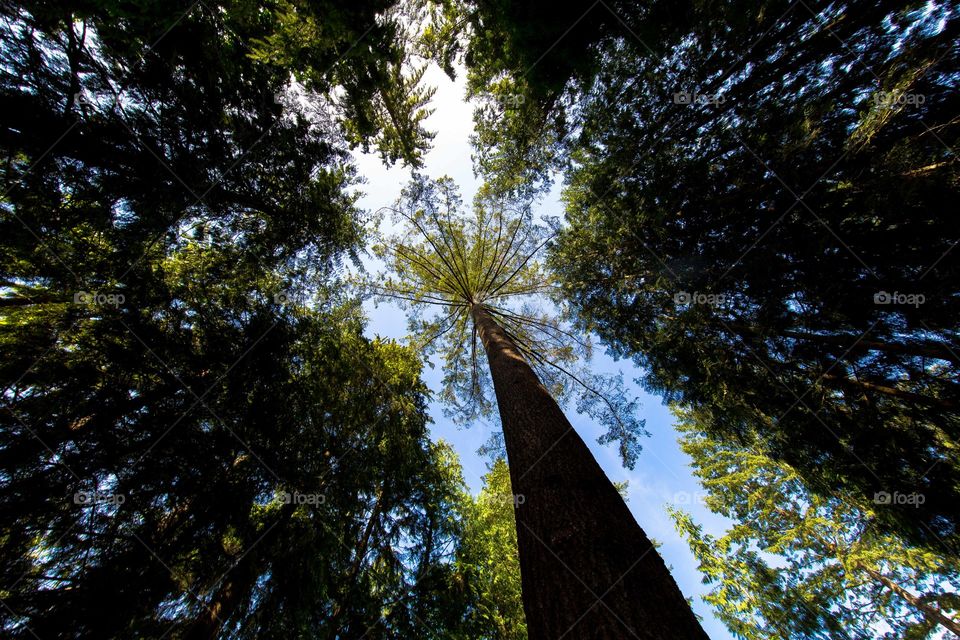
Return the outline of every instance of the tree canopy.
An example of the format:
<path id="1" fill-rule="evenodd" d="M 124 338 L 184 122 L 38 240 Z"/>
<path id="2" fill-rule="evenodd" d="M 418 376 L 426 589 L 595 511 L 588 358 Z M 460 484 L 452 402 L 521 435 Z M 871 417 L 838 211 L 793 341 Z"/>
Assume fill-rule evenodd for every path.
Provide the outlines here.
<path id="1" fill-rule="evenodd" d="M 489 132 L 499 144 L 481 144 L 496 167 L 523 166 L 521 181 L 502 180 L 499 187 L 518 193 L 534 191 L 558 168 L 565 179 L 566 226 L 560 231 L 551 263 L 587 330 L 595 330 L 614 353 L 635 359 L 650 390 L 702 411 L 716 431 L 732 441 L 756 443 L 799 470 L 821 491 L 849 488 L 865 502 L 877 491 L 923 492 L 930 498 L 919 508 L 891 504 L 877 511 L 887 527 L 932 544 L 957 534 L 956 389 L 956 236 L 949 205 L 956 199 L 957 21 L 953 3 L 879 3 L 866 10 L 847 3 L 728 3 L 722 6 L 651 2 L 642 4 L 602 3 L 586 8 L 571 33 L 586 53 L 574 62 L 561 58 L 550 68 L 560 79 L 532 83 L 524 43 L 567 41 L 549 10 L 507 16 L 520 23 L 503 29 L 488 4 L 467 4 L 466 16 L 440 25 L 492 24 L 495 54 L 480 55 L 486 35 L 445 51 L 452 56 L 461 51 L 472 78 L 500 97 L 491 112 L 478 111 L 479 137 Z M 501 99 L 515 90 L 523 99 Z M 544 112 L 534 118 L 526 104 Z"/>
<path id="2" fill-rule="evenodd" d="M 560 402 L 575 398 L 577 409 L 588 414 L 608 430 L 599 438 L 602 443 L 617 442 L 623 464 L 633 467 L 640 449 L 639 437 L 645 434 L 643 421 L 636 416 L 637 402 L 626 394 L 621 376 L 592 374 L 584 367 L 593 352 L 588 338 L 574 333 L 565 321 L 564 302 L 553 294 L 557 287 L 539 257 L 555 235 L 549 226 L 534 221 L 528 201 L 504 198 L 485 187 L 476 196 L 471 213 L 464 210 L 457 188 L 448 177 L 434 181 L 419 175 L 405 190 L 395 207 L 389 208 L 397 228 L 374 247 L 392 271 L 368 282 L 369 290 L 381 299 L 400 302 L 411 310 L 410 329 L 413 343 L 424 354 L 440 353 L 444 368 L 442 395 L 449 415 L 465 423 L 479 417 L 494 418 L 493 384 L 488 370 L 479 360 L 484 354 L 471 310 L 476 305 L 483 305 L 519 347 L 541 381 Z"/>
<path id="3" fill-rule="evenodd" d="M 949 211 L 958 183 L 951 145 L 956 144 L 956 15 L 940 4 L 854 11 L 840 5 L 788 13 L 764 10 L 761 20 L 727 32 L 697 33 L 666 62 L 643 73 L 651 58 L 627 53 L 610 58 L 609 73 L 598 80 L 595 98 L 588 105 L 566 196 L 569 227 L 560 237 L 554 265 L 583 316 L 619 354 L 632 356 L 644 369 L 647 387 L 703 412 L 703 422 L 728 439 L 756 443 L 802 472 L 821 490 L 852 489 L 864 505 L 877 491 L 922 492 L 929 499 L 918 507 L 889 504 L 877 513 L 888 526 L 931 544 L 957 534 L 957 330 L 956 229 Z M 687 104 L 685 91 L 713 97 Z"/>
<path id="4" fill-rule="evenodd" d="M 735 523 L 722 537 L 708 534 L 686 514 L 673 514 L 713 589 L 706 599 L 741 637 L 929 637 L 956 628 L 960 520 L 960 294 L 957 246 L 960 7 L 956 2 L 622 1 L 575 3 L 425 0 L 30 1 L 0 6 L 0 491 L 0 631 L 11 638 L 526 638 L 564 628 L 611 637 L 648 626 L 654 637 L 701 637 L 702 632 L 658 554 L 557 404 L 589 414 L 629 468 L 636 466 L 645 425 L 621 378 L 588 371 L 594 340 L 641 368 L 638 381 L 677 410 L 685 449 L 709 493 L 708 506 Z M 427 126 L 433 89 L 423 83 L 431 61 L 453 76 L 462 69 L 475 113 L 474 168 L 483 185 L 467 205 L 452 180 L 421 175 L 434 135 Z M 493 461 L 479 496 L 469 496 L 451 445 L 431 439 L 422 367 L 439 359 L 444 371 L 438 398 L 456 424 L 509 416 L 510 462 Z M 361 210 L 353 152 L 367 152 L 413 173 L 396 204 L 373 214 Z M 409 344 L 366 336 L 362 301 L 369 294 L 409 310 Z M 369 247 L 387 270 L 358 287 L 351 273 Z M 544 193 L 560 179 L 565 217 L 536 217 Z"/>
<path id="5" fill-rule="evenodd" d="M 528 637 L 523 610 L 514 507 L 525 498 L 513 494 L 506 460 L 498 458 L 483 479 L 484 483 L 478 496 L 472 499 L 466 513 L 461 561 L 475 591 L 476 605 L 471 614 L 476 624 L 473 637 L 495 640 L 524 640 Z"/>
<path id="6" fill-rule="evenodd" d="M 356 206 L 356 174 L 347 154 L 350 145 L 376 144 L 386 159 L 416 164 L 427 142 L 418 109 L 393 109 L 417 74 L 391 87 L 406 56 L 389 3 L 367 3 L 325 14 L 323 5 L 280 3 L 266 7 L 243 3 L 160 5 L 101 3 L 4 5 L 0 103 L 4 108 L 0 334 L 3 409 L 0 416 L 0 555 L 3 559 L 0 625 L 6 637 L 278 638 L 283 637 L 462 637 L 472 592 L 455 565 L 464 516 L 460 470 L 448 445 L 430 443 L 420 361 L 409 347 L 363 337 L 363 317 L 338 274 L 362 241 L 362 214 Z M 293 60 L 280 57 L 285 38 L 322 14 L 324 27 Z"/>
<path id="7" fill-rule="evenodd" d="M 960 565 L 947 554 L 908 545 L 901 537 L 880 531 L 874 514 L 840 495 L 824 497 L 811 492 L 796 471 L 764 454 L 717 441 L 689 414 L 681 415 L 682 447 L 693 460 L 694 471 L 709 492 L 705 502 L 711 510 L 734 521 L 730 529 L 719 539 L 705 533 L 690 515 L 678 510 L 671 512 L 678 530 L 687 540 L 712 591 L 704 597 L 732 632 L 748 640 L 803 638 L 937 638 L 945 631 L 958 634 Z"/>

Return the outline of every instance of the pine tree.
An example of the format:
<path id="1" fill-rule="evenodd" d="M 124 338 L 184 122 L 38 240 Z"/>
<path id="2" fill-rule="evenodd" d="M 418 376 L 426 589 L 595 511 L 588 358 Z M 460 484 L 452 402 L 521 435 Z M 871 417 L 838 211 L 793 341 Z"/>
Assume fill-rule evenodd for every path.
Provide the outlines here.
<path id="1" fill-rule="evenodd" d="M 706 502 L 709 509 L 733 521 L 731 528 L 719 539 L 704 533 L 688 514 L 674 510 L 671 515 L 698 560 L 705 582 L 714 586 L 705 599 L 735 635 L 752 640 L 819 637 L 844 638 L 876 637 L 917 639 L 935 637 L 945 631 L 960 637 L 960 601 L 955 594 L 960 578 L 960 566 L 954 558 L 906 544 L 902 538 L 879 531 L 873 512 L 863 510 L 840 495 L 825 497 L 812 493 L 794 469 L 761 453 L 722 443 L 709 435 L 691 414 L 681 414 L 682 449 L 692 457 L 694 471 L 709 492 Z"/>
<path id="2" fill-rule="evenodd" d="M 493 390 L 503 432 L 513 491 L 524 500 L 515 507 L 524 610 L 530 638 L 556 638 L 573 631 L 580 637 L 627 638 L 635 635 L 652 638 L 705 637 L 660 557 L 555 400 L 581 388 L 581 407 L 606 424 L 608 431 L 600 441 L 618 440 L 625 464 L 635 462 L 642 424 L 633 417 L 636 403 L 627 399 L 615 381 L 577 373 L 570 363 L 587 350 L 587 344 L 562 324 L 558 316 L 536 310 L 537 295 L 551 290 L 553 286 L 537 260 L 537 254 L 549 241 L 550 235 L 530 219 L 517 202 L 503 202 L 485 188 L 478 194 L 473 216 L 463 215 L 457 191 L 448 178 L 433 182 L 421 177 L 408 186 L 393 212 L 401 231 L 378 248 L 395 273 L 370 284 L 381 297 L 409 302 L 415 346 L 426 353 L 439 348 L 445 364 L 443 397 L 456 415 L 468 420 L 491 411 Z M 480 349 L 487 353 L 488 371 L 478 362 Z M 441 309 L 439 316 L 425 316 L 425 309 Z"/>
<path id="3" fill-rule="evenodd" d="M 0 377 L 0 550 L 3 597 L 0 625 L 7 637 L 187 638 L 358 637 L 366 632 L 422 638 L 425 621 L 437 639 L 458 633 L 466 604 L 452 570 L 461 519 L 458 502 L 462 484 L 449 448 L 427 442 L 425 392 L 414 353 L 395 344 L 364 339 L 362 318 L 336 275 L 362 239 L 346 142 L 336 131 L 354 118 L 344 107 L 327 123 L 310 111 L 333 95 L 360 103 L 393 89 L 368 82 L 368 72 L 401 64 L 392 28 L 376 21 L 389 6 L 367 2 L 327 20 L 325 35 L 310 44 L 314 63 L 344 61 L 349 73 L 255 59 L 251 46 L 283 30 L 281 12 L 252 2 L 155 4 L 77 3 L 3 5 L 0 102 L 6 114 L 0 144 L 4 156 L 0 224 Z M 352 139 L 384 143 L 387 155 L 413 163 L 423 142 L 399 112 L 392 127 L 407 127 L 402 150 L 374 122 Z M 370 47 L 350 48 L 369 29 Z M 298 72 L 310 88 L 290 79 Z"/>
<path id="4" fill-rule="evenodd" d="M 867 13 L 835 7 L 775 17 L 708 43 L 709 26 L 660 73 L 640 74 L 650 58 L 617 57 L 592 106 L 567 195 L 570 229 L 561 235 L 554 263 L 587 321 L 618 354 L 633 356 L 646 373 L 647 388 L 697 409 L 715 433 L 735 442 L 753 443 L 799 470 L 821 491 L 847 489 L 866 508 L 876 492 L 924 493 L 928 500 L 921 506 L 882 505 L 875 511 L 886 527 L 935 547 L 957 534 L 960 464 L 956 456 L 958 432 L 956 255 L 950 251 L 955 233 L 949 212 L 957 183 L 949 149 L 958 133 L 951 109 L 958 94 L 948 78 L 955 67 L 957 19 L 944 8 L 877 7 Z M 753 43 L 767 26 L 772 30 L 731 72 L 729 86 L 713 79 L 732 54 L 723 42 Z M 711 104 L 675 104 L 672 93 L 687 90 L 718 97 Z M 642 123 L 610 108 L 613 100 L 622 105 L 651 104 Z M 717 65 L 703 61 L 712 50 L 720 51 Z"/>
<path id="5" fill-rule="evenodd" d="M 461 60 L 467 67 L 471 94 L 483 100 L 477 110 L 478 169 L 502 190 L 524 193 L 549 185 L 553 169 L 564 172 L 568 227 L 559 236 L 553 266 L 585 323 L 618 355 L 635 358 L 651 391 L 694 406 L 729 441 L 750 442 L 798 468 L 819 491 L 849 489 L 865 506 L 876 491 L 924 492 L 929 500 L 919 508 L 888 505 L 876 511 L 884 526 L 932 546 L 957 535 L 958 476 L 957 283 L 956 231 L 950 213 L 956 195 L 957 14 L 952 3 L 791 3 L 605 2 L 558 11 L 539 4 L 441 3 L 423 46 L 441 61 Z"/>

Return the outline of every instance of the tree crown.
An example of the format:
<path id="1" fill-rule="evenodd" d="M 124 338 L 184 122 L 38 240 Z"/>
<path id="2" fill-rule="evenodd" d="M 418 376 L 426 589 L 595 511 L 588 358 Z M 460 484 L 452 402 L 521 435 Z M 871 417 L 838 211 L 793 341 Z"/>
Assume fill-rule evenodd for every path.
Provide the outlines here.
<path id="1" fill-rule="evenodd" d="M 472 315 L 478 308 L 486 311 L 506 331 L 546 387 L 561 403 L 575 401 L 578 412 L 586 413 L 607 427 L 599 442 L 617 442 L 623 463 L 632 468 L 640 449 L 639 436 L 645 434 L 644 421 L 635 416 L 638 403 L 626 394 L 621 375 L 595 375 L 585 369 L 593 354 L 589 336 L 568 321 L 569 316 L 552 277 L 540 260 L 540 254 L 553 240 L 557 223 L 553 219 L 535 220 L 528 200 L 507 198 L 488 186 L 482 187 L 467 212 L 455 184 L 447 176 L 434 181 L 417 175 L 390 210 L 394 229 L 381 235 L 374 251 L 389 269 L 367 285 L 377 299 L 395 301 L 410 312 L 410 328 L 413 342 L 424 355 L 440 354 L 445 372 L 441 394 L 449 416 L 461 422 L 493 417 L 492 381 L 487 370 L 478 365 L 478 334 Z"/>

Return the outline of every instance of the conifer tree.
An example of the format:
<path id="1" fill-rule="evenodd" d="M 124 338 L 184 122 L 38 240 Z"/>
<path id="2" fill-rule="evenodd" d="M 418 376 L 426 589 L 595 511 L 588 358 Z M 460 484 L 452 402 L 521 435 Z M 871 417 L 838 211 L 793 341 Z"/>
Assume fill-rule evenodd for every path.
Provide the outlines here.
<path id="1" fill-rule="evenodd" d="M 608 427 L 600 441 L 617 441 L 625 464 L 634 464 L 643 427 L 633 414 L 637 405 L 624 394 L 618 380 L 580 373 L 575 365 L 588 352 L 589 343 L 565 326 L 560 315 L 542 310 L 536 302 L 554 288 L 537 257 L 551 239 L 549 229 L 535 223 L 521 203 L 502 201 L 494 190 L 480 189 L 472 215 L 464 215 L 455 186 L 446 177 L 435 182 L 419 176 L 405 191 L 392 212 L 400 230 L 377 248 L 395 273 L 370 284 L 382 298 L 404 301 L 410 307 L 413 344 L 424 353 L 439 352 L 445 373 L 442 395 L 454 415 L 467 420 L 498 409 L 516 502 L 517 536 L 524 608 L 529 637 L 539 640 L 573 633 L 586 638 L 704 638 L 704 633 L 661 558 L 556 401 L 579 391 L 579 407 Z M 478 361 L 485 350 L 488 368 Z"/>
<path id="2" fill-rule="evenodd" d="M 945 632 L 960 637 L 958 586 L 960 567 L 954 558 L 920 547 L 909 546 L 902 538 L 879 530 L 874 515 L 839 495 L 824 497 L 811 492 L 797 472 L 759 452 L 721 443 L 702 428 L 691 414 L 681 414 L 682 449 L 692 458 L 694 471 L 708 491 L 706 503 L 711 510 L 734 521 L 728 531 L 718 538 L 704 533 L 690 515 L 677 510 L 671 512 L 679 532 L 684 535 L 698 561 L 706 583 L 713 587 L 704 598 L 735 635 L 752 640 L 806 638 L 814 637 L 914 639 L 939 637 Z M 921 495 L 881 496 L 881 500 L 922 501 Z"/>

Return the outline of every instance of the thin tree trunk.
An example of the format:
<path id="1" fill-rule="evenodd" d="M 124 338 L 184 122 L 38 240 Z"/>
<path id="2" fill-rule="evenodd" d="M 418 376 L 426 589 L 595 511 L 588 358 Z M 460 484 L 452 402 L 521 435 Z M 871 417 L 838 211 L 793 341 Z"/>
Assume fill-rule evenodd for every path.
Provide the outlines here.
<path id="1" fill-rule="evenodd" d="M 470 310 L 488 357 L 502 423 L 513 488 L 524 608 L 530 640 L 630 639 L 651 640 L 707 638 L 664 563 L 592 455 L 513 342 L 482 305 L 476 304 Z"/>
<path id="2" fill-rule="evenodd" d="M 0 300 L 0 308 L 5 307 L 23 307 L 34 306 L 47 303 L 62 303 L 69 302 L 69 300 L 59 300 L 47 298 L 45 299 L 37 298 L 15 297 L 2 297 Z"/>
<path id="3" fill-rule="evenodd" d="M 950 345 L 934 341 L 913 339 L 903 343 L 897 343 L 868 339 L 861 336 L 842 334 L 819 334 L 810 332 L 785 329 L 774 332 L 773 337 L 778 336 L 835 346 L 851 353 L 861 353 L 871 351 L 877 351 L 899 355 L 919 356 L 938 359 L 960 365 L 960 356 L 952 350 Z M 761 337 L 761 333 L 754 327 L 742 322 L 730 322 L 724 324 L 743 337 Z"/>
<path id="4" fill-rule="evenodd" d="M 360 538 L 357 543 L 354 560 L 348 572 L 344 577 L 343 582 L 345 588 L 326 623 L 328 627 L 328 637 L 332 639 L 339 637 L 342 631 L 340 627 L 340 620 L 347 608 L 347 601 L 355 585 L 355 580 L 360 571 L 369 546 L 373 531 L 381 516 L 385 486 L 381 486 L 378 492 L 372 509 Z"/>
<path id="5" fill-rule="evenodd" d="M 867 339 L 858 339 L 854 336 L 842 335 L 826 335 L 786 330 L 781 333 L 786 337 L 826 344 L 835 345 L 851 352 L 878 351 L 899 355 L 922 356 L 951 362 L 955 364 L 960 364 L 960 357 L 952 351 L 950 346 L 930 341 L 912 340 L 905 344 L 893 343 Z"/>
<path id="6" fill-rule="evenodd" d="M 192 623 L 184 636 L 184 640 L 217 640 L 224 624 L 235 612 L 244 599 L 249 597 L 263 568 L 262 547 L 268 546 L 287 520 L 293 515 L 297 507 L 295 503 L 291 502 L 282 506 L 277 522 L 256 544 L 255 548 L 250 548 L 228 572 L 217 591 L 198 617 Z"/>
<path id="7" fill-rule="evenodd" d="M 885 586 L 898 595 L 923 614 L 928 620 L 936 623 L 960 637 L 960 622 L 948 616 L 938 608 L 930 605 L 883 574 L 868 567 L 861 565 L 872 578 Z"/>
<path id="8" fill-rule="evenodd" d="M 822 379 L 843 388 L 872 391 L 917 404 L 932 406 L 948 410 L 954 410 L 958 407 L 954 400 L 947 398 L 937 398 L 906 391 L 884 384 L 863 380 L 849 378 L 841 375 L 827 373 L 822 375 Z"/>
<path id="9" fill-rule="evenodd" d="M 255 583 L 256 573 L 251 571 L 245 566 L 241 576 L 237 566 L 225 579 L 211 601 L 194 622 L 185 636 L 185 640 L 216 640 L 224 623 L 236 609 L 242 596 L 249 595 L 249 589 Z"/>

